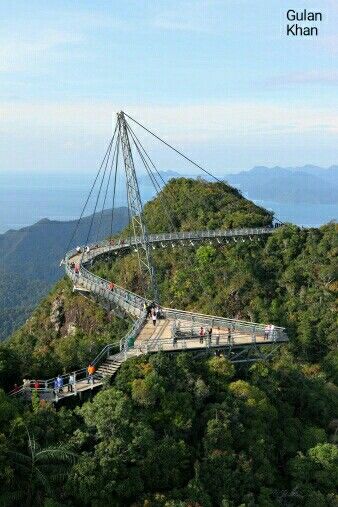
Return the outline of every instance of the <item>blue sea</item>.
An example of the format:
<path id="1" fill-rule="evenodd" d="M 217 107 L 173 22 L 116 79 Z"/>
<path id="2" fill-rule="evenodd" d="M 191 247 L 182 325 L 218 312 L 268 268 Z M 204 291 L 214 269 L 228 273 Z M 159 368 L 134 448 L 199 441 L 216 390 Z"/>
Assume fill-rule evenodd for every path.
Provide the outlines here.
<path id="1" fill-rule="evenodd" d="M 64 221 L 78 218 L 94 178 L 93 174 L 60 173 L 51 174 L 23 173 L 0 173 L 0 233 L 30 225 L 44 218 Z M 304 226 L 318 226 L 338 218 L 338 205 L 285 204 L 262 201 L 255 201 L 260 205 L 275 211 L 280 220 L 292 222 Z M 154 192 L 144 180 L 141 184 L 141 193 L 144 201 L 152 197 Z M 125 191 L 118 191 L 116 199 L 116 206 L 126 205 Z M 95 203 L 95 197 L 89 201 L 88 210 L 85 214 L 89 214 L 93 211 Z M 105 207 L 111 208 L 112 196 L 108 194 Z M 125 185 L 123 181 L 118 181 L 118 189 Z M 102 200 L 98 204 L 98 210 L 102 204 Z"/>

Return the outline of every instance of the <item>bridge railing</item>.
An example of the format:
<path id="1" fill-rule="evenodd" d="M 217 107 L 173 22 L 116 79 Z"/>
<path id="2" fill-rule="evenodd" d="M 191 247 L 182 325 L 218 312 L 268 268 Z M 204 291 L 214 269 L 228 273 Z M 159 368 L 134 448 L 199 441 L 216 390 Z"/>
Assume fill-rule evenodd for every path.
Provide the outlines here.
<path id="1" fill-rule="evenodd" d="M 172 339 L 201 339 L 201 327 L 203 327 L 205 333 L 202 337 L 204 341 L 212 340 L 213 342 L 221 340 L 225 340 L 232 343 L 243 339 L 254 342 L 261 341 L 273 342 L 278 341 L 285 341 L 285 336 L 282 328 L 265 329 L 258 329 L 254 326 L 247 326 L 249 327 L 235 325 L 231 326 L 220 326 L 216 327 L 210 326 L 201 326 L 201 323 L 195 320 L 191 322 L 179 320 L 180 321 L 174 320 L 172 327 Z M 209 331 L 211 328 L 211 336 L 209 336 Z"/>
<path id="2" fill-rule="evenodd" d="M 152 234 L 147 235 L 150 243 L 173 241 L 178 241 L 188 239 L 193 239 L 197 240 L 202 239 L 228 237 L 232 238 L 239 236 L 257 236 L 270 234 L 274 231 L 272 227 L 252 227 L 252 228 L 222 229 L 218 229 L 203 231 L 188 231 L 168 233 Z M 90 244 L 86 246 L 82 246 L 80 250 L 84 251 L 83 260 L 88 260 L 96 256 L 100 250 L 102 254 L 110 251 L 119 250 L 133 246 L 137 246 L 142 243 L 141 237 L 124 239 L 120 238 L 107 239 L 100 242 Z M 78 253 L 75 248 L 66 254 L 66 259 L 69 259 Z M 95 254 L 91 255 L 92 250 L 95 250 Z"/>
<path id="3" fill-rule="evenodd" d="M 218 327 L 225 329 L 229 329 L 231 333 L 236 332 L 243 332 L 255 336 L 265 336 L 268 331 L 266 325 L 249 321 L 245 321 L 236 319 L 232 319 L 223 317 L 207 315 L 173 309 L 163 308 L 164 315 L 168 318 L 175 319 L 177 329 L 184 327 L 185 332 L 195 332 L 198 326 L 203 327 L 212 328 L 214 333 L 216 333 Z M 285 328 L 278 326 L 273 326 L 273 334 L 280 340 L 287 340 L 285 332 Z"/>
<path id="4" fill-rule="evenodd" d="M 139 317 L 144 308 L 145 299 L 132 292 L 115 285 L 113 291 L 109 287 L 109 282 L 93 274 L 83 266 L 81 266 L 79 273 L 75 273 L 67 264 L 66 268 L 66 272 L 75 284 L 80 283 L 84 288 L 105 299 L 105 301 L 110 302 L 113 306 L 116 305 L 130 315 L 134 317 Z"/>
<path id="5" fill-rule="evenodd" d="M 125 336 L 121 341 L 121 345 L 120 350 L 124 350 L 123 351 L 125 355 L 131 347 L 132 349 L 135 341 L 146 321 L 146 312 L 147 311 L 143 310 L 139 318 L 135 321 L 131 330 Z"/>
<path id="6" fill-rule="evenodd" d="M 131 239 L 113 238 L 95 244 L 89 245 L 81 255 L 82 261 L 79 271 L 76 275 L 69 265 L 72 255 L 78 255 L 76 249 L 67 254 L 66 272 L 75 283 L 79 280 L 82 286 L 112 304 L 117 306 L 134 318 L 138 319 L 144 310 L 145 305 L 149 303 L 146 299 L 117 285 L 111 291 L 108 281 L 90 272 L 89 268 L 94 258 L 104 254 L 133 247 L 137 248 L 141 240 L 140 238 Z M 163 308 L 164 315 L 168 318 L 178 320 L 187 321 L 192 325 L 200 325 L 214 327 L 228 327 L 233 330 L 245 332 L 253 336 L 266 334 L 266 325 L 257 323 L 195 313 L 168 308 Z M 175 233 L 152 234 L 148 236 L 150 243 L 160 243 L 168 241 L 195 240 L 210 238 L 232 238 L 268 234 L 273 232 L 273 227 L 257 227 L 253 228 L 232 229 L 228 230 L 220 229 L 206 231 L 191 231 Z M 281 340 L 287 340 L 284 328 L 275 326 L 274 333 Z"/>
<path id="7" fill-rule="evenodd" d="M 281 342 L 276 334 L 271 335 L 264 340 L 262 337 L 251 336 L 241 333 L 234 333 L 229 336 L 227 333 L 215 333 L 210 337 L 207 335 L 202 338 L 197 333 L 192 336 L 176 331 L 173 335 L 171 339 L 166 339 L 155 341 L 151 339 L 137 343 L 135 346 L 136 351 L 142 354 L 154 352 L 164 351 L 168 352 L 182 350 L 190 350 L 226 348 L 235 348 L 246 347 L 252 345 L 269 345 Z"/>
<path id="8" fill-rule="evenodd" d="M 91 273 L 87 268 L 94 258 L 109 252 L 133 247 L 137 248 L 142 239 L 138 238 L 126 240 L 121 238 L 106 240 L 82 248 L 80 273 L 78 275 L 73 272 L 69 265 L 70 258 L 80 253 L 75 249 L 66 254 L 66 270 L 68 275 L 72 278 L 75 283 L 81 278 L 81 282 L 85 288 L 115 304 L 134 317 L 138 317 L 144 306 L 146 300 L 134 293 L 118 286 L 114 286 L 114 291 L 110 291 L 107 281 Z M 187 239 L 192 240 L 196 240 L 209 238 L 247 236 L 269 234 L 273 231 L 271 227 L 257 227 L 255 228 L 247 228 L 226 230 L 222 229 L 203 231 L 192 231 L 173 233 L 152 234 L 148 236 L 149 242 L 154 243 L 172 241 L 179 241 Z"/>

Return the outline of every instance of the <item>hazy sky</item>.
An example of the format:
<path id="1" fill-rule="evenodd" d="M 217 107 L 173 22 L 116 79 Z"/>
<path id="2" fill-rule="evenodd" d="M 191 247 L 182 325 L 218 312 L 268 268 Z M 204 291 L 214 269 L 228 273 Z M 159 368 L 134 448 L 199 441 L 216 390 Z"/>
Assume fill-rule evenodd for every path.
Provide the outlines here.
<path id="1" fill-rule="evenodd" d="M 277 0 L 162 0 L 56 0 L 12 0 L 0 2 L 0 171 L 13 170 L 95 170 L 111 132 L 114 113 L 122 109 L 137 118 L 211 170 L 219 173 L 261 165 L 300 165 L 311 163 L 325 166 L 338 163 L 338 91 L 338 2 L 334 0 L 293 1 Z M 314 38 L 286 38 L 286 9 L 301 9 L 322 11 L 324 19 L 319 25 L 319 36 Z M 180 162 L 159 149 L 148 137 L 142 137 L 162 169 L 181 169 Z"/>

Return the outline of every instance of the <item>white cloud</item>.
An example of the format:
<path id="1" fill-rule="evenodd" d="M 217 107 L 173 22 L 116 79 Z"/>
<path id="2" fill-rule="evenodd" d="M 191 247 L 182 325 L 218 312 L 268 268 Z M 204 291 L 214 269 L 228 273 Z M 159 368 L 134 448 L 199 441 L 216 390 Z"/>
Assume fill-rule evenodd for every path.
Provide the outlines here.
<path id="1" fill-rule="evenodd" d="M 219 8 L 224 9 L 224 4 L 218 0 L 182 0 L 177 4 L 172 4 L 171 8 L 158 8 L 150 19 L 150 24 L 153 28 L 163 30 L 183 32 L 188 32 L 211 33 L 215 28 L 220 19 L 219 14 Z"/>
<path id="2" fill-rule="evenodd" d="M 338 70 L 333 69 L 327 70 L 322 69 L 316 70 L 289 73 L 285 75 L 281 75 L 270 80 L 268 82 L 273 84 L 274 86 L 278 85 L 283 86 L 286 84 L 311 84 L 334 85 L 338 85 Z"/>
<path id="3" fill-rule="evenodd" d="M 50 56 L 52 51 L 62 49 L 66 47 L 77 45 L 81 43 L 83 39 L 79 33 L 72 33 L 70 32 L 51 29 L 40 31 L 38 33 L 22 34 L 18 35 L 14 34 L 0 37 L 0 72 L 13 72 L 24 70 L 31 67 L 33 63 L 38 63 Z"/>
<path id="4" fill-rule="evenodd" d="M 209 166 L 239 168 L 257 164 L 300 164 L 308 162 L 330 165 L 335 162 L 338 155 L 336 143 L 338 124 L 334 108 L 313 106 L 276 104 L 264 102 L 229 102 L 215 104 L 183 105 L 179 107 L 165 106 L 125 104 L 125 111 L 165 139 L 198 160 L 208 161 Z M 116 111 L 121 110 L 120 106 L 112 103 L 95 101 L 53 103 L 41 101 L 28 103 L 10 102 L 0 104 L 0 134 L 3 140 L 0 155 L 0 168 L 71 168 L 78 171 L 95 166 L 111 134 Z M 154 141 L 136 126 L 135 128 L 146 147 L 155 153 L 163 168 L 168 160 Z"/>
<path id="5" fill-rule="evenodd" d="M 125 111 L 135 118 L 177 141 L 206 142 L 212 139 L 219 139 L 238 137 L 246 138 L 251 135 L 263 134 L 283 131 L 290 134 L 297 130 L 298 135 L 315 131 L 319 127 L 333 132 L 338 130 L 338 120 L 334 108 L 315 106 L 275 104 L 267 102 L 230 102 L 175 106 L 167 105 L 140 105 L 130 104 L 125 106 Z M 29 125 L 30 131 L 37 129 L 80 131 L 100 136 L 110 132 L 115 113 L 122 108 L 107 101 L 57 102 L 8 102 L 0 103 L 0 130 L 8 129 L 25 130 Z"/>

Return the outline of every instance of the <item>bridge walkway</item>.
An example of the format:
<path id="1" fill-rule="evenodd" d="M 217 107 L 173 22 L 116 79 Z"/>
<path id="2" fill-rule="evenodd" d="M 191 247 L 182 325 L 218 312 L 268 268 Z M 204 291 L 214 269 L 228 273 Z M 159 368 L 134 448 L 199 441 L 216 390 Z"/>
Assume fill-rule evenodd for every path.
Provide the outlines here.
<path id="1" fill-rule="evenodd" d="M 55 401 L 76 395 L 102 385 L 105 376 L 112 377 L 127 359 L 151 352 L 202 351 L 207 350 L 225 354 L 233 362 L 246 362 L 267 359 L 279 345 L 288 341 L 284 327 L 273 326 L 274 331 L 266 336 L 266 325 L 262 324 L 168 308 L 161 308 L 164 319 L 158 319 L 155 327 L 151 319 L 145 319 L 145 306 L 151 302 L 141 296 L 116 285 L 111 290 L 110 282 L 93 274 L 90 269 L 95 258 L 139 248 L 140 241 L 138 237 L 133 240 L 109 240 L 83 248 L 81 253 L 75 250 L 68 252 L 63 262 L 67 273 L 77 289 L 90 293 L 111 308 L 120 309 L 123 315 L 127 315 L 133 319 L 134 323 L 132 328 L 120 342 L 120 353 L 110 354 L 115 344 L 108 344 L 92 362 L 97 367 L 94 383 L 88 382 L 86 367 L 73 373 L 76 380 L 72 390 L 68 390 L 69 373 L 63 375 L 64 385 L 62 392 L 55 392 L 53 388 L 54 379 L 39 381 L 41 388 L 37 389 L 41 398 Z M 173 247 L 177 244 L 190 247 L 202 241 L 241 241 L 270 234 L 274 231 L 270 228 L 252 228 L 247 229 L 204 231 L 150 235 L 149 240 L 154 245 Z M 31 393 L 35 390 L 32 386 L 23 385 L 20 389 L 12 393 L 31 397 Z M 207 335 L 202 340 L 199 336 L 200 326 L 214 329 L 210 340 Z M 271 352 L 267 353 L 265 345 L 270 346 Z"/>

